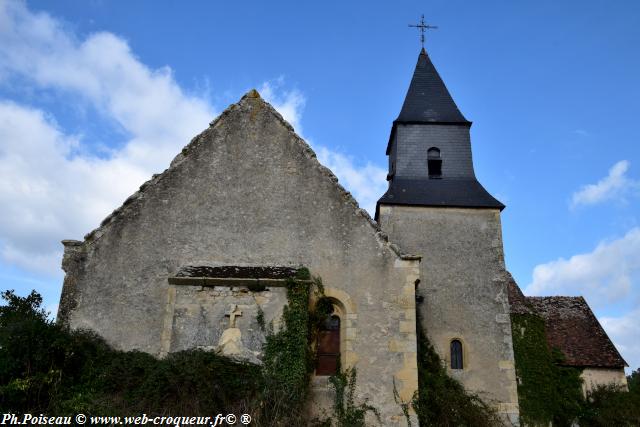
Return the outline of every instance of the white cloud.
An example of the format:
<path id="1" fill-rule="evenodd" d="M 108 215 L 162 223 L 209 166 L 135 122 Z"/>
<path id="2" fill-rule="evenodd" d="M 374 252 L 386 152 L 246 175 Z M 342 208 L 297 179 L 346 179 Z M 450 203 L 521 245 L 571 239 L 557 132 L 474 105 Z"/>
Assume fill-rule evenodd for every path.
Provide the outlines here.
<path id="1" fill-rule="evenodd" d="M 571 204 L 572 207 L 577 207 L 581 205 L 593 205 L 608 200 L 623 197 L 627 191 L 639 187 L 640 183 L 630 179 L 625 175 L 629 168 L 630 164 L 627 160 L 621 160 L 611 167 L 607 176 L 599 181 L 595 184 L 586 185 L 572 195 Z"/>
<path id="2" fill-rule="evenodd" d="M 366 209 L 372 217 L 375 212 L 375 205 L 378 199 L 386 191 L 386 170 L 368 162 L 363 165 L 357 165 L 352 157 L 330 149 L 325 146 L 316 144 L 308 138 L 305 138 L 317 153 L 318 159 L 322 164 L 332 170 L 344 187 L 351 192 L 362 208 Z M 285 79 L 281 77 L 274 81 L 264 83 L 259 90 L 260 94 L 267 102 L 271 103 L 294 128 L 298 134 L 304 137 L 302 132 L 301 119 L 306 100 L 302 93 L 296 90 L 281 91 Z"/>
<path id="3" fill-rule="evenodd" d="M 39 109 L 0 99 L 0 192 L 3 208 L 0 212 L 0 255 L 4 261 L 28 270 L 49 274 L 60 275 L 61 239 L 68 238 L 80 239 L 155 172 L 161 171 L 189 140 L 203 129 L 216 114 L 206 98 L 185 93 L 176 82 L 169 67 L 153 70 L 143 64 L 131 51 L 126 41 L 113 34 L 105 32 L 93 34 L 82 40 L 48 14 L 30 12 L 23 2 L 4 2 L 0 0 L 0 84 L 11 84 L 10 80 L 16 77 L 38 89 L 51 91 L 62 100 L 81 100 L 108 120 L 115 122 L 129 135 L 127 141 L 114 141 L 106 159 L 91 155 L 83 146 L 86 141 L 61 129 L 51 115 Z M 384 170 L 368 164 L 359 168 L 347 157 L 320 146 L 321 160 L 329 166 L 370 212 L 376 198 L 384 189 Z M 283 78 L 262 85 L 261 93 L 300 133 L 305 97 L 297 90 L 283 90 Z"/>
<path id="4" fill-rule="evenodd" d="M 109 120 L 115 121 L 130 137 L 106 159 L 74 153 L 81 143 L 79 137 L 68 135 L 58 127 L 53 118 L 40 110 L 0 100 L 0 176 L 0 199 L 4 201 L 0 217 L 0 252 L 5 261 L 35 271 L 59 272 L 61 247 L 59 240 L 65 238 L 79 238 L 92 229 L 153 173 L 161 171 L 190 139 L 206 127 L 215 114 L 213 109 L 204 99 L 186 94 L 176 83 L 169 68 L 153 70 L 141 63 L 133 54 L 124 40 L 110 33 L 95 33 L 81 41 L 48 14 L 30 12 L 23 2 L 0 2 L 0 77 L 6 85 L 10 78 L 18 77 L 39 89 L 56 91 L 64 96 L 85 102 Z"/>
<path id="5" fill-rule="evenodd" d="M 599 319 L 608 334 L 629 365 L 630 369 L 634 370 L 640 368 L 640 309 L 636 309 L 620 317 L 603 317 Z"/>
<path id="6" fill-rule="evenodd" d="M 567 260 L 563 258 L 536 266 L 533 271 L 533 281 L 526 289 L 526 293 L 533 295 L 561 294 L 568 295 L 584 295 L 590 303 L 597 307 L 609 303 L 621 301 L 640 289 L 634 289 L 633 284 L 640 280 L 640 227 L 629 230 L 626 235 L 617 240 L 601 242 L 592 252 L 575 255 Z"/>
<path id="7" fill-rule="evenodd" d="M 264 99 L 268 102 L 282 115 L 284 119 L 292 125 L 297 133 L 302 136 L 302 132 L 301 119 L 304 107 L 306 103 L 306 99 L 302 93 L 296 89 L 287 91 L 282 89 L 284 82 L 284 78 L 280 77 L 274 81 L 268 81 L 263 83 L 258 91 Z"/>
<path id="8" fill-rule="evenodd" d="M 108 32 L 95 33 L 80 42 L 57 21 L 44 13 L 31 13 L 22 2 L 7 2 L 0 5 L 0 75 L 21 75 L 43 88 L 52 88 L 72 94 L 86 100 L 114 120 L 131 135 L 131 140 L 120 155 L 148 170 L 159 170 L 194 135 L 205 128 L 215 114 L 212 108 L 203 98 L 186 95 L 175 82 L 170 68 L 150 69 L 139 61 L 131 51 L 126 41 Z"/>
<path id="9" fill-rule="evenodd" d="M 352 193 L 362 208 L 366 209 L 373 218 L 375 211 L 375 205 L 380 196 L 387 190 L 386 177 L 387 171 L 371 163 L 367 163 L 363 166 L 356 165 L 352 158 L 338 152 L 332 151 L 322 146 L 318 146 L 316 149 L 319 161 L 333 171 L 338 178 L 341 184 Z"/>
<path id="10" fill-rule="evenodd" d="M 587 301 L 596 311 L 606 309 L 621 314 L 617 317 L 601 317 L 599 320 L 622 355 L 633 368 L 639 368 L 640 361 L 640 312 L 632 302 L 640 300 L 640 228 L 635 227 L 630 230 L 620 239 L 601 242 L 592 252 L 575 255 L 567 259 L 561 258 L 535 267 L 533 271 L 533 280 L 524 291 L 529 295 L 583 295 Z M 634 309 L 625 311 L 624 307 L 630 306 Z"/>
<path id="11" fill-rule="evenodd" d="M 149 172 L 144 168 L 122 157 L 104 159 L 82 156 L 69 157 L 71 150 L 78 142 L 76 138 L 66 135 L 41 111 L 21 106 L 10 102 L 0 101 L 0 139 L 3 143 L 0 152 L 0 199 L 4 201 L 0 216 L 1 255 L 6 261 L 33 271 L 55 272 L 59 270 L 61 255 L 60 240 L 64 238 L 78 238 L 95 227 L 108 213 L 116 207 L 141 183 L 149 177 Z"/>

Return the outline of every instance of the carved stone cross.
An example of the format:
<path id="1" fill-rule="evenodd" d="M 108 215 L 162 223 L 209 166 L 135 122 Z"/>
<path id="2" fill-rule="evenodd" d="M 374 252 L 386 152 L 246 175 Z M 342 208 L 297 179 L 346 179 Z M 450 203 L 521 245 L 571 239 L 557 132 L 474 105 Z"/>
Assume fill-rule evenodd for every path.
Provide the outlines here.
<path id="1" fill-rule="evenodd" d="M 242 313 L 238 308 L 236 304 L 233 304 L 230 309 L 228 313 L 225 313 L 225 317 L 229 317 L 230 320 L 229 324 L 229 328 L 234 328 L 236 327 L 235 322 L 236 324 L 236 317 L 241 316 L 242 316 Z"/>

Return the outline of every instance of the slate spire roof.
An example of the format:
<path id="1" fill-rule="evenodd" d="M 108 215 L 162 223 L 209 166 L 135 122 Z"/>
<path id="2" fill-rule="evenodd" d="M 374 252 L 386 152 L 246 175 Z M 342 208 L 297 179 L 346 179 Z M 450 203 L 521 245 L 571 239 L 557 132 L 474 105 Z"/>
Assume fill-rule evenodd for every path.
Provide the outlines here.
<path id="1" fill-rule="evenodd" d="M 403 106 L 396 122 L 409 123 L 469 123 L 460 112 L 439 74 L 435 68 L 424 48 L 421 49 L 414 72 Z"/>
<path id="2" fill-rule="evenodd" d="M 490 208 L 503 210 L 505 206 L 491 195 L 478 181 L 474 173 L 469 132 L 471 124 L 461 113 L 426 51 L 422 48 L 419 55 L 406 96 L 399 115 L 392 125 L 386 152 L 389 157 L 389 188 L 377 203 L 375 218 L 378 220 L 379 208 L 380 204 L 440 207 Z M 439 161 L 440 168 L 438 173 L 432 174 L 428 172 L 430 161 L 427 157 L 431 148 L 438 150 L 438 159 L 433 162 Z"/>

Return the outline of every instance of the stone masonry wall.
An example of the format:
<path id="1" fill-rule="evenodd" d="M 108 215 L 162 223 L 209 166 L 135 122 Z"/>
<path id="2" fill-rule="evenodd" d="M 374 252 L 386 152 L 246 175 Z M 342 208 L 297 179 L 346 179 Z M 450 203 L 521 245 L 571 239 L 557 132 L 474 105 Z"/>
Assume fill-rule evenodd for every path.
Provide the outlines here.
<path id="1" fill-rule="evenodd" d="M 287 304 L 286 287 L 269 287 L 261 291 L 251 291 L 245 286 L 221 286 L 213 287 L 191 286 L 170 286 L 168 292 L 161 355 L 172 352 L 197 348 L 208 350 L 221 350 L 220 346 L 223 333 L 232 327 L 239 329 L 242 352 L 229 355 L 256 363 L 261 363 L 260 359 L 262 346 L 265 341 L 265 334 L 258 322 L 258 312 L 262 311 L 265 324 L 273 323 L 277 328 L 279 324 L 283 308 Z M 234 309 L 239 314 L 231 321 L 229 315 Z"/>
<path id="2" fill-rule="evenodd" d="M 467 389 L 476 393 L 487 402 L 494 403 L 499 411 L 516 423 L 518 418 L 517 391 L 506 285 L 508 278 L 504 263 L 499 209 L 438 208 L 382 205 L 380 209 L 380 224 L 391 240 L 399 244 L 403 250 L 422 255 L 421 270 L 421 282 L 417 291 L 424 299 L 417 307 L 427 334 L 439 355 L 450 366 L 450 341 L 457 338 L 462 342 L 464 370 L 449 370 L 450 375 L 460 380 Z"/>
<path id="3" fill-rule="evenodd" d="M 64 267 L 66 274 L 59 313 L 60 321 L 73 327 L 93 329 L 118 349 L 138 349 L 155 355 L 215 341 L 220 333 L 222 309 L 236 297 L 199 288 L 171 290 L 167 280 L 183 266 L 304 266 L 322 279 L 328 294 L 345 308 L 343 364 L 358 367 L 357 397 L 380 409 L 384 425 L 406 425 L 399 406 L 393 398 L 394 379 L 402 399 L 409 400 L 417 386 L 414 282 L 419 278 L 419 259 L 402 255 L 336 180 L 335 176 L 317 161 L 314 153 L 270 105 L 266 104 L 254 90 L 224 112 L 174 159 L 170 168 L 143 185 L 140 191 L 132 196 L 82 242 L 65 241 Z M 250 310 L 237 321 L 242 328 L 253 328 Z M 170 328 L 166 328 L 167 306 L 175 306 Z"/>
<path id="4" fill-rule="evenodd" d="M 581 374 L 583 392 L 586 396 L 587 392 L 592 390 L 598 386 L 605 385 L 615 385 L 627 390 L 628 388 L 627 379 L 623 368 L 584 368 Z"/>

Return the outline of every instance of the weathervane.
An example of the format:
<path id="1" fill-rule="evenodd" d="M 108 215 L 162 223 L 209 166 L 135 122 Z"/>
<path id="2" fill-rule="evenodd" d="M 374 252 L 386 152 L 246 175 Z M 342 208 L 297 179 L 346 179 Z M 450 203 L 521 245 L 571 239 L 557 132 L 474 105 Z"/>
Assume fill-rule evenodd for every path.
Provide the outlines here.
<path id="1" fill-rule="evenodd" d="M 439 27 L 425 24 L 424 19 L 424 14 L 422 14 L 420 24 L 414 25 L 409 24 L 408 26 L 410 27 L 414 27 L 419 29 L 421 33 L 421 40 L 422 48 L 424 48 L 424 42 L 425 38 L 424 36 L 425 30 L 430 29 L 436 29 Z"/>

